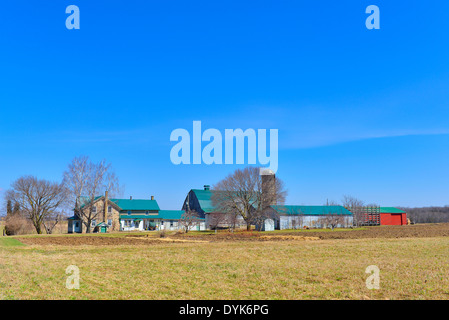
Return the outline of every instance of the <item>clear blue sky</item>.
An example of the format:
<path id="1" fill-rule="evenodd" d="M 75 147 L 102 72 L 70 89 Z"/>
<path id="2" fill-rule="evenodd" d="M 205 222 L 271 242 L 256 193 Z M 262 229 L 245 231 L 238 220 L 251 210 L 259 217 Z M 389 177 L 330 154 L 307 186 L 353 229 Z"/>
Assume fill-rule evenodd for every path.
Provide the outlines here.
<path id="1" fill-rule="evenodd" d="M 96 161 L 104 158 L 111 162 L 125 188 L 124 197 L 147 198 L 154 195 L 163 209 L 179 209 L 189 189 L 215 183 L 241 165 L 173 165 L 170 160 L 170 132 L 177 128 L 192 129 L 192 120 L 201 120 L 204 128 L 279 129 L 279 162 L 278 177 L 284 180 L 289 192 L 287 204 L 322 204 L 327 200 L 339 201 L 344 193 L 386 206 L 421 206 L 449 204 L 449 28 L 449 1 L 259 1 L 35 1 L 5 1 L 0 9 L 0 189 L 6 190 L 14 179 L 27 173 L 51 180 L 61 180 L 62 173 L 74 156 L 87 155 Z M 367 30 L 365 8 L 372 3 L 380 7 L 380 30 Z M 65 8 L 72 3 L 80 8 L 80 30 L 67 30 Z"/>

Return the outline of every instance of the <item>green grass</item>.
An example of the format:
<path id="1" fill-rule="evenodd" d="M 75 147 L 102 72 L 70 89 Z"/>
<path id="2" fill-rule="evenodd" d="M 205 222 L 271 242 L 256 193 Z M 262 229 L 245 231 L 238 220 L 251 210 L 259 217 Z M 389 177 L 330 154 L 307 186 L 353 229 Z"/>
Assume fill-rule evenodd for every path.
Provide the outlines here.
<path id="1" fill-rule="evenodd" d="M 11 236 L 14 237 L 28 238 L 39 237 L 62 237 L 60 236 L 69 237 L 83 237 L 88 236 L 109 237 L 123 237 L 129 235 L 144 235 L 149 234 L 149 232 L 145 232 L 135 231 L 129 232 L 119 231 L 121 232 L 107 233 L 88 233 L 90 234 L 75 233 L 67 234 L 69 233 L 59 234 L 31 234 L 23 235 Z M 157 232 L 150 232 L 150 234 L 153 233 L 155 234 Z"/>
<path id="2" fill-rule="evenodd" d="M 0 247 L 11 247 L 24 246 L 24 244 L 18 240 L 14 238 L 6 237 L 0 237 Z"/>

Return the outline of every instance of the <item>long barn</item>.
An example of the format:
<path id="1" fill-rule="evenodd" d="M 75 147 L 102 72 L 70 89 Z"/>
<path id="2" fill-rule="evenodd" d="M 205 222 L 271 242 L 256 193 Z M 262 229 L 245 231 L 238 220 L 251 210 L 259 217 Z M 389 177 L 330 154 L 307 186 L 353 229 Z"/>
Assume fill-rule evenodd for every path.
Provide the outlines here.
<path id="1" fill-rule="evenodd" d="M 261 229 L 267 231 L 277 229 L 297 229 L 305 227 L 316 228 L 325 228 L 333 225 L 336 227 L 349 227 L 353 225 L 353 213 L 342 206 L 317 206 L 287 205 L 271 205 L 272 214 L 269 215 Z M 212 227 L 211 218 L 211 214 L 217 213 L 212 202 L 212 192 L 209 185 L 205 185 L 203 189 L 193 189 L 189 191 L 182 206 L 182 210 L 195 210 L 206 222 L 206 228 L 210 229 Z M 244 225 L 243 219 L 239 216 L 237 220 L 237 225 Z"/>
<path id="2" fill-rule="evenodd" d="M 276 213 L 278 217 L 275 222 L 275 229 L 298 229 L 306 227 L 313 228 L 326 228 L 332 226 L 340 228 L 347 227 L 351 227 L 353 224 L 353 214 L 348 210 L 342 206 L 321 206 L 317 205 L 313 206 L 297 205 L 272 205 L 271 207 Z"/>

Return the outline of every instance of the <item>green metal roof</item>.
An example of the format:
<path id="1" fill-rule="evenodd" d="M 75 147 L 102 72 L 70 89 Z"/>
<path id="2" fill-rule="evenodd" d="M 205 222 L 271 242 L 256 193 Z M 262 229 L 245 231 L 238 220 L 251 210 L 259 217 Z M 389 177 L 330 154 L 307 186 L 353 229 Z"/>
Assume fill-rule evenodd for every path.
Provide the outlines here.
<path id="1" fill-rule="evenodd" d="M 195 194 L 199 202 L 201 208 L 204 212 L 208 213 L 212 212 L 216 209 L 215 208 L 212 203 L 211 196 L 212 198 L 212 192 L 211 190 L 197 189 L 192 189 L 192 190 Z"/>
<path id="2" fill-rule="evenodd" d="M 121 213 L 120 215 L 120 219 L 158 219 L 175 220 L 179 220 L 184 212 L 183 210 L 161 210 L 156 214 L 147 214 L 149 215 L 141 214 L 131 214 L 129 215 L 125 213 Z"/>
<path id="3" fill-rule="evenodd" d="M 160 209 L 156 200 L 142 199 L 114 199 L 112 198 L 108 200 L 117 205 L 122 210 L 127 211 L 131 210 L 152 211 L 156 211 L 160 210 Z M 81 197 L 82 204 L 81 207 L 82 208 L 91 200 L 87 197 Z M 104 196 L 98 196 L 94 198 L 94 202 L 98 200 Z"/>
<path id="4" fill-rule="evenodd" d="M 202 189 L 192 189 L 192 190 L 195 194 L 197 198 L 201 208 L 205 213 L 211 213 L 215 211 L 215 207 L 213 204 L 212 200 L 212 196 L 213 192 L 222 192 L 224 191 L 215 190 L 213 191 L 209 189 L 206 190 Z"/>
<path id="5" fill-rule="evenodd" d="M 405 211 L 399 209 L 394 207 L 380 207 L 380 213 L 405 213 Z"/>
<path id="6" fill-rule="evenodd" d="M 80 200 L 81 204 L 80 202 L 80 207 L 82 208 L 90 202 L 90 197 L 85 196 L 81 196 L 79 200 Z M 98 196 L 94 198 L 94 202 L 101 198 L 103 196 Z"/>
<path id="7" fill-rule="evenodd" d="M 348 210 L 342 206 L 314 206 L 292 205 L 274 205 L 270 206 L 280 215 L 297 215 L 301 214 L 306 215 L 327 215 L 331 214 L 342 215 L 352 215 L 352 213 Z"/>
<path id="8" fill-rule="evenodd" d="M 158 215 L 134 215 L 120 214 L 120 219 L 140 219 L 138 220 L 145 219 L 160 219 L 162 218 Z"/>
<path id="9" fill-rule="evenodd" d="M 186 211 L 182 210 L 160 210 L 158 214 L 156 215 L 140 215 L 130 214 L 132 215 L 124 214 L 120 214 L 120 219 L 154 219 L 173 220 L 177 220 L 181 219 L 182 214 Z"/>
<path id="10" fill-rule="evenodd" d="M 104 226 L 109 228 L 109 224 L 108 226 L 105 222 L 101 222 L 99 223 L 94 227 L 103 227 Z"/>
<path id="11" fill-rule="evenodd" d="M 155 211 L 161 210 L 160 209 L 156 200 L 138 199 L 108 199 L 112 202 L 119 206 L 122 210 L 126 211 L 131 210 Z"/>
<path id="12" fill-rule="evenodd" d="M 179 220 L 184 213 L 186 211 L 182 210 L 161 210 L 160 209 L 159 214 L 162 218 L 162 219 L 171 220 Z"/>

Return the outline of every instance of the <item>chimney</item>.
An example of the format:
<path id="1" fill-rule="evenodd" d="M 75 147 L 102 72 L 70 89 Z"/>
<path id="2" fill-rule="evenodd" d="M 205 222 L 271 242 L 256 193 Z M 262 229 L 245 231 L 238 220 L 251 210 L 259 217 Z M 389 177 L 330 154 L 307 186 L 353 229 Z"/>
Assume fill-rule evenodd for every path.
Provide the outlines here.
<path id="1" fill-rule="evenodd" d="M 210 190 L 210 185 L 204 185 L 204 190 Z"/>
<path id="2" fill-rule="evenodd" d="M 132 196 L 130 196 L 130 200 L 132 200 Z"/>
<path id="3" fill-rule="evenodd" d="M 108 192 L 106 189 L 105 193 L 104 202 L 104 207 L 103 222 L 107 223 L 106 222 L 107 218 L 108 197 Z"/>
<path id="4" fill-rule="evenodd" d="M 151 199 L 152 200 L 154 200 L 154 196 L 152 194 Z"/>

